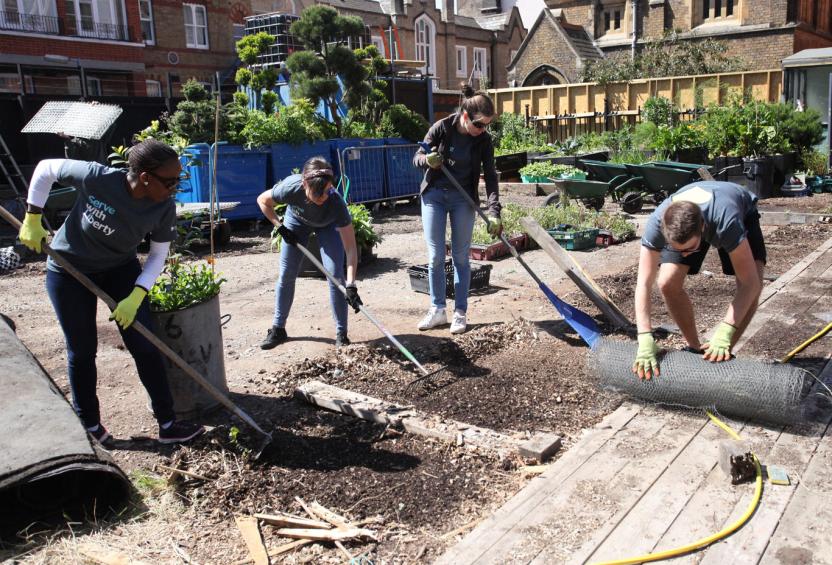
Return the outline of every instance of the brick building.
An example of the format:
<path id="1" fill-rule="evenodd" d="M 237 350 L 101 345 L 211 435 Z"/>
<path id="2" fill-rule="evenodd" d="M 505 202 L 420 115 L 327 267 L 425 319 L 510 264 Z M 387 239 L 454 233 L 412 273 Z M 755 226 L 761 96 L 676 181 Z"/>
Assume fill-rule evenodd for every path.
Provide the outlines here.
<path id="1" fill-rule="evenodd" d="M 229 75 L 235 62 L 234 37 L 242 35 L 243 18 L 250 13 L 250 2 L 246 0 L 190 0 L 186 2 L 171 0 L 4 0 L 0 5 L 0 92 L 45 95 L 116 96 L 178 96 L 180 84 L 191 77 L 210 84 L 217 72 Z"/>
<path id="2" fill-rule="evenodd" d="M 434 78 L 434 88 L 457 90 L 461 82 L 470 79 L 476 84 L 484 77 L 491 86 L 507 86 L 506 65 L 526 34 L 519 13 L 513 2 L 501 2 L 494 0 L 474 0 L 456 3 L 452 0 L 317 0 L 251 0 L 253 13 L 281 12 L 299 14 L 302 9 L 313 4 L 329 4 L 343 14 L 359 16 L 371 30 L 371 39 L 385 56 L 403 60 L 426 61 L 425 72 Z"/>
<path id="3" fill-rule="evenodd" d="M 727 44 L 730 55 L 742 58 L 750 69 L 777 68 L 782 59 L 802 49 L 832 46 L 832 0 L 636 0 L 546 0 L 549 15 L 554 16 L 565 27 L 580 26 L 605 56 L 628 56 L 632 50 L 634 22 L 637 46 L 647 39 L 660 37 L 666 30 L 680 30 L 681 38 L 691 40 L 714 38 Z M 510 68 L 516 71 L 514 78 L 518 85 L 527 82 L 530 72 L 542 65 L 566 65 L 563 46 L 548 25 L 540 28 L 547 37 L 533 38 L 534 25 L 526 42 L 550 46 L 549 53 L 555 53 L 554 57 L 545 57 L 546 48 L 526 49 L 517 60 L 510 62 Z M 563 77 L 573 80 L 569 75 L 573 67 L 560 69 Z"/>

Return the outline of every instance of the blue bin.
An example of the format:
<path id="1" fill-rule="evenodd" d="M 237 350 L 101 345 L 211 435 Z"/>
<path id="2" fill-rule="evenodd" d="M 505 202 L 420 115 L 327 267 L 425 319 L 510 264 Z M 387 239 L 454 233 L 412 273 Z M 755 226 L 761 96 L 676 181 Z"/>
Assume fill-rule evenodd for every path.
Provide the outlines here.
<path id="1" fill-rule="evenodd" d="M 332 160 L 332 141 L 321 141 L 297 145 L 293 145 L 286 143 L 276 143 L 271 145 L 270 171 L 269 184 L 274 185 L 293 173 L 293 169 L 301 170 L 305 161 L 312 157 L 321 156 L 328 160 Z"/>
<path id="2" fill-rule="evenodd" d="M 343 194 L 346 189 L 346 180 L 344 174 L 349 181 L 349 191 L 346 198 L 349 203 L 357 203 L 384 200 L 385 169 L 384 162 L 384 139 L 360 139 L 337 139 L 332 141 L 333 164 L 337 169 L 336 175 L 341 176 L 340 189 Z M 344 161 L 344 170 L 340 171 L 340 164 L 336 165 L 344 150 L 351 147 L 356 148 L 343 155 Z M 361 148 L 367 148 L 366 152 Z"/>
<path id="3" fill-rule="evenodd" d="M 246 149 L 241 146 L 221 144 L 218 148 L 217 163 L 218 202 L 240 202 L 237 207 L 222 214 L 228 220 L 247 220 L 260 218 L 262 214 L 256 202 L 257 196 L 268 188 L 267 177 L 267 167 L 270 150 L 264 148 Z M 176 199 L 180 202 L 209 202 L 212 173 L 211 148 L 206 144 L 198 144 L 187 148 L 189 155 L 182 158 L 184 167 L 190 175 L 189 180 L 180 184 L 180 190 Z"/>
<path id="4" fill-rule="evenodd" d="M 389 138 L 385 139 L 386 146 L 384 151 L 385 157 L 385 197 L 393 199 L 417 196 L 420 192 L 420 185 L 424 176 L 424 169 L 413 166 L 413 158 L 418 148 L 413 142 L 400 138 Z"/>

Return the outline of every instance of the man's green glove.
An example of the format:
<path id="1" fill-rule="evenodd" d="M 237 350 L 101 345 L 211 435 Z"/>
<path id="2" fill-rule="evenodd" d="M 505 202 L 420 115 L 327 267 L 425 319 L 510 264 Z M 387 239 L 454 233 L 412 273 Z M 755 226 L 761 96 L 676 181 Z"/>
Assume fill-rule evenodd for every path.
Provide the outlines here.
<path id="1" fill-rule="evenodd" d="M 717 328 L 710 342 L 704 346 L 704 350 L 703 359 L 713 362 L 719 362 L 731 359 L 731 348 L 733 337 L 736 331 L 736 327 L 723 321 Z"/>
<path id="2" fill-rule="evenodd" d="M 657 355 L 659 351 L 651 332 L 643 332 L 638 334 L 638 348 L 637 355 L 632 367 L 632 371 L 640 378 L 649 380 L 653 376 L 659 376 L 660 373 Z"/>
<path id="3" fill-rule="evenodd" d="M 43 214 L 37 213 L 32 213 L 26 212 L 18 237 L 23 245 L 33 251 L 40 253 L 42 250 L 42 242 L 48 237 L 48 232 L 43 228 L 41 219 Z"/>
<path id="4" fill-rule="evenodd" d="M 436 169 L 440 168 L 444 160 L 443 156 L 434 149 L 431 153 L 428 153 L 426 157 L 426 161 L 429 167 Z"/>
<path id="5" fill-rule="evenodd" d="M 123 329 L 127 329 L 134 321 L 137 311 L 141 304 L 147 294 L 146 290 L 137 286 L 133 290 L 130 295 L 118 303 L 116 307 L 112 312 L 109 318 L 111 320 L 115 320 Z"/>
<path id="6" fill-rule="evenodd" d="M 501 234 L 502 230 L 502 222 L 500 218 L 495 216 L 488 216 L 488 224 L 487 228 L 489 233 L 492 237 L 497 237 Z"/>

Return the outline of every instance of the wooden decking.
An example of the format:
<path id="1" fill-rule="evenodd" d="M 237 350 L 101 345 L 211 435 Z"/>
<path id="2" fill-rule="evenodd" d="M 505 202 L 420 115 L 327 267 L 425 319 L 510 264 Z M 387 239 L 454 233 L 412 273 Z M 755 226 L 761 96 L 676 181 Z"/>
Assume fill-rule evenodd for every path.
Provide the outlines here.
<path id="1" fill-rule="evenodd" d="M 719 442 L 728 437 L 702 414 L 627 402 L 582 437 L 566 454 L 438 560 L 441 564 L 531 563 L 535 564 L 582 563 L 620 559 L 682 546 L 715 533 L 740 518 L 753 496 L 754 484 L 733 486 L 718 465 Z M 749 422 L 732 424 L 764 464 L 784 467 L 793 483 L 789 486 L 764 485 L 762 501 L 748 523 L 732 537 L 672 562 L 713 564 L 768 563 L 799 564 L 832 563 L 832 413 L 815 422 L 789 427 L 768 427 Z M 772 331 L 781 332 L 785 351 L 795 344 L 789 330 L 803 313 L 832 313 L 832 238 L 764 290 L 758 314 L 740 344 L 739 348 Z M 828 357 L 820 379 L 832 384 L 832 364 Z"/>

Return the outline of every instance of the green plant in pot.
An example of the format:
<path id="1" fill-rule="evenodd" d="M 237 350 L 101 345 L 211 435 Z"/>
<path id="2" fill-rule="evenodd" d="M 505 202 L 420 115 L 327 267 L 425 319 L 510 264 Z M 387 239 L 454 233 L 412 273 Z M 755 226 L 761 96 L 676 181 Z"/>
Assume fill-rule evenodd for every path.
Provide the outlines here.
<path id="1" fill-rule="evenodd" d="M 182 263 L 180 254 L 169 257 L 163 272 L 148 294 L 151 310 L 158 312 L 168 312 L 180 310 L 204 303 L 218 295 L 222 284 L 226 279 L 218 275 L 206 263 Z"/>
<path id="2" fill-rule="evenodd" d="M 584 180 L 586 177 L 585 173 L 573 166 L 553 163 L 544 161 L 530 163 L 519 170 L 519 171 L 525 182 L 551 182 L 555 179 L 579 179 Z"/>

